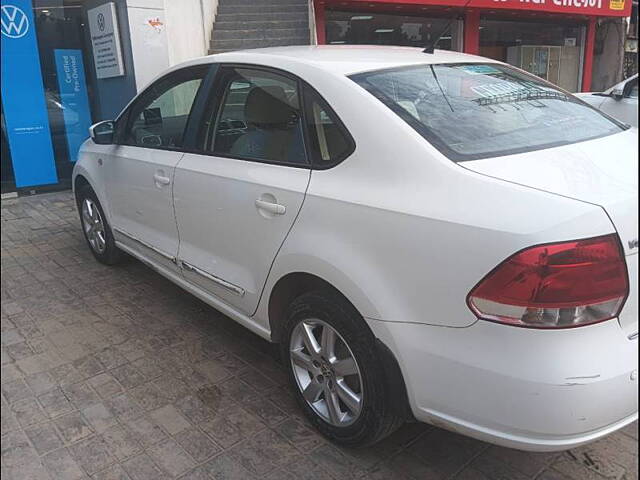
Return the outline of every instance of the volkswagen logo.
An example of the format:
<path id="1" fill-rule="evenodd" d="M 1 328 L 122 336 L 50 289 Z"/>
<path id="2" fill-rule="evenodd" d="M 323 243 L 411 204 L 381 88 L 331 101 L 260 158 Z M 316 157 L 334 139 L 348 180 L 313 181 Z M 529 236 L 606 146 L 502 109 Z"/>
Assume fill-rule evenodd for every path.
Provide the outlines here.
<path id="1" fill-rule="evenodd" d="M 100 31 L 104 31 L 105 29 L 105 18 L 103 14 L 101 13 L 100 12 L 97 16 L 97 24 Z"/>
<path id="2" fill-rule="evenodd" d="M 21 38 L 28 32 L 29 26 L 29 21 L 27 15 L 19 8 L 13 5 L 3 5 L 1 8 L 1 31 L 2 35 L 12 38 Z"/>

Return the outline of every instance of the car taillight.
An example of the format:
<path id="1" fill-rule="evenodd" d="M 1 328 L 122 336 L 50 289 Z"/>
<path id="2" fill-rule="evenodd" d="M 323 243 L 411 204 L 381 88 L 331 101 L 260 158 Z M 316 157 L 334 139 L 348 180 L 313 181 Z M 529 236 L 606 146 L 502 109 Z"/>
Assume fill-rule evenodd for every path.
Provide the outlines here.
<path id="1" fill-rule="evenodd" d="M 563 328 L 595 323 L 617 317 L 629 293 L 628 277 L 624 255 L 616 234 L 595 238 L 534 246 L 514 254 L 489 273 L 470 293 L 467 300 L 470 308 L 479 318 L 524 327 L 551 328 Z"/>

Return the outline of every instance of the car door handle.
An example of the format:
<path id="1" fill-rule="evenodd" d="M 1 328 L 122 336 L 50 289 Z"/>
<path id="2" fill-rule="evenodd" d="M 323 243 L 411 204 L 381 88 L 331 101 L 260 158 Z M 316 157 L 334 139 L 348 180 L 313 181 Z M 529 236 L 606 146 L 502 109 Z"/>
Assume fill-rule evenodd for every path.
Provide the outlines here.
<path id="1" fill-rule="evenodd" d="M 159 184 L 164 185 L 168 185 L 170 182 L 171 181 L 169 177 L 166 177 L 160 174 L 156 173 L 153 177 L 156 183 Z"/>
<path id="2" fill-rule="evenodd" d="M 270 213 L 276 215 L 284 215 L 286 212 L 286 207 L 283 205 L 259 199 L 255 200 L 255 206 L 259 209 Z"/>

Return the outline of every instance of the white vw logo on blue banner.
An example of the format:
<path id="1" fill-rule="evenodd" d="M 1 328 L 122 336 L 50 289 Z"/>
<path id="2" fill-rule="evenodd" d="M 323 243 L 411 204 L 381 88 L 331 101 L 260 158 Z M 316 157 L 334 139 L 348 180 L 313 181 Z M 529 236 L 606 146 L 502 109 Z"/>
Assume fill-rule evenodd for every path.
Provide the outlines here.
<path id="1" fill-rule="evenodd" d="M 1 30 L 2 34 L 10 38 L 19 38 L 23 36 L 28 32 L 29 24 L 29 20 L 23 10 L 13 5 L 3 5 L 1 8 Z"/>

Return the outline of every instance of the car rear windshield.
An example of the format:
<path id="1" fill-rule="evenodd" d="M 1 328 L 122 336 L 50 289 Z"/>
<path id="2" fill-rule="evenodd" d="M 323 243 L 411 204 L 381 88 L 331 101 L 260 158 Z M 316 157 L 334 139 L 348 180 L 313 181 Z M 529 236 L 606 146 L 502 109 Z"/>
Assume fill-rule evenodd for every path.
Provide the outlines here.
<path id="1" fill-rule="evenodd" d="M 575 143 L 617 133 L 626 128 L 570 94 L 536 77 L 501 64 L 477 63 L 423 65 L 374 71 L 352 75 L 350 78 L 367 90 L 395 112 L 452 161 L 464 161 L 525 152 Z"/>

